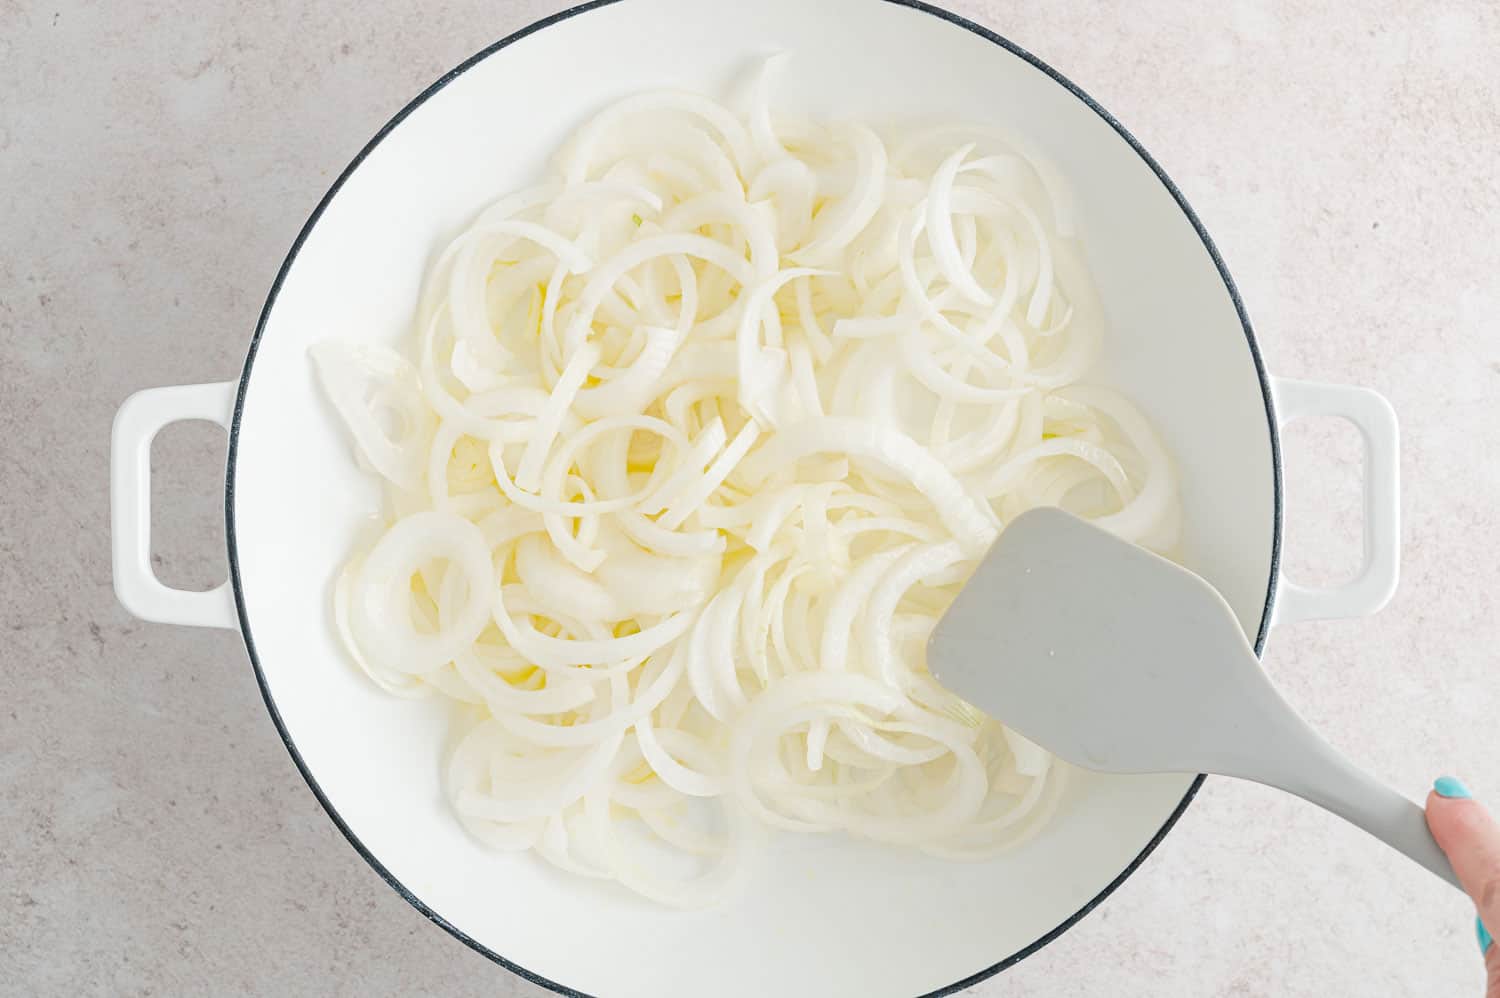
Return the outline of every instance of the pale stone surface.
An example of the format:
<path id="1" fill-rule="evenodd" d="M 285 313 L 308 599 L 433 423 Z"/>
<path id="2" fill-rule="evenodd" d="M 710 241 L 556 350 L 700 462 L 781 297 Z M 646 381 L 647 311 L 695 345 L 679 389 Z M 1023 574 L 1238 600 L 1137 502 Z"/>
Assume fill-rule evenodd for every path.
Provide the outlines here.
<path id="1" fill-rule="evenodd" d="M 309 210 L 353 153 L 407 99 L 463 57 L 558 6 L 544 0 L 388 4 L 141 0 L 125 3 L 0 1 L 0 994 L 540 995 L 428 923 L 376 877 L 324 817 L 275 736 L 236 636 L 138 624 L 114 603 L 109 581 L 106 478 L 108 425 L 118 401 L 137 387 L 232 377 L 273 274 Z M 1391 398 L 1404 422 L 1405 580 L 1392 606 L 1372 621 L 1296 625 L 1274 635 L 1268 663 L 1295 703 L 1354 757 L 1415 794 L 1444 769 L 1499 799 L 1500 453 L 1500 9 L 1491 0 L 1094 3 L 950 2 L 1050 61 L 1113 111 L 1163 163 L 1201 214 L 1239 281 L 1274 372 L 1375 386 Z M 971 992 L 983 996 L 1478 995 L 1480 977 L 1468 907 L 1434 880 L 1333 819 L 1266 790 L 1213 780 L 1161 849 L 1104 907 L 1043 952 Z M 1334 576 L 1357 557 L 1354 435 L 1315 424 L 1288 434 L 1289 563 L 1304 576 Z M 212 584 L 224 571 L 216 485 L 223 445 L 217 430 L 176 427 L 157 447 L 162 572 L 175 583 Z"/>

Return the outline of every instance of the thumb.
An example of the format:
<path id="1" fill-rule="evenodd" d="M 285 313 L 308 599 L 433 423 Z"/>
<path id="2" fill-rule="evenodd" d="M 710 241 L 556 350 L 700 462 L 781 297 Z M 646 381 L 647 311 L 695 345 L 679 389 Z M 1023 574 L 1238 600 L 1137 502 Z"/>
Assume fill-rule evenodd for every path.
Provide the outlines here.
<path id="1" fill-rule="evenodd" d="M 1427 820 L 1435 840 L 1448 857 L 1465 891 L 1474 902 L 1478 912 L 1477 933 L 1485 961 L 1489 998 L 1500 998 L 1500 948 L 1495 945 L 1487 927 L 1500 928 L 1500 824 L 1471 794 L 1462 782 L 1452 777 L 1443 777 L 1436 781 L 1427 801 Z"/>

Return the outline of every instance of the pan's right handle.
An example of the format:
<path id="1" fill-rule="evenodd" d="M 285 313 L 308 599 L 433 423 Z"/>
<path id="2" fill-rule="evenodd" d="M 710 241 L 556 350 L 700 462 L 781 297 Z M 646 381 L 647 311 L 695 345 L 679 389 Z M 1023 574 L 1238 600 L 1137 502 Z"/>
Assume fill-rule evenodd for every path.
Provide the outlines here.
<path id="1" fill-rule="evenodd" d="M 1275 608 L 1275 620 L 1279 625 L 1302 620 L 1369 616 L 1383 607 L 1395 592 L 1399 576 L 1400 535 L 1399 512 L 1399 431 L 1395 412 L 1383 396 L 1367 388 L 1276 378 L 1272 383 L 1279 425 L 1283 426 L 1300 419 L 1327 416 L 1343 418 L 1358 428 L 1363 442 L 1363 566 L 1352 581 L 1332 588 L 1310 588 L 1281 576 Z"/>
<path id="2" fill-rule="evenodd" d="M 167 587 L 156 576 L 150 561 L 150 449 L 155 436 L 165 426 L 176 421 L 205 420 L 230 428 L 238 383 L 227 382 L 148 389 L 135 393 L 122 404 L 113 423 L 111 451 L 111 519 L 114 589 L 122 605 L 135 616 L 151 621 L 194 626 L 238 629 L 238 620 L 228 580 L 210 591 L 196 592 Z"/>

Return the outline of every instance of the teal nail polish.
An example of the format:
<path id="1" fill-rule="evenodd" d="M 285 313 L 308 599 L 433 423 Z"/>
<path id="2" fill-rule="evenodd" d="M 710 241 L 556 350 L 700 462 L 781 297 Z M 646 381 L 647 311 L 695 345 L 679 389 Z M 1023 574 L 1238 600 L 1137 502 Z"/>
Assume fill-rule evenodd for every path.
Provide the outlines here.
<path id="1" fill-rule="evenodd" d="M 1481 920 L 1476 917 L 1476 927 L 1478 942 L 1482 954 L 1486 953 L 1489 948 L 1493 943 L 1492 937 Z"/>
<path id="2" fill-rule="evenodd" d="M 1436 793 L 1445 798 L 1460 799 L 1468 799 L 1473 796 L 1464 783 L 1456 777 L 1444 776 L 1435 780 L 1433 788 Z"/>

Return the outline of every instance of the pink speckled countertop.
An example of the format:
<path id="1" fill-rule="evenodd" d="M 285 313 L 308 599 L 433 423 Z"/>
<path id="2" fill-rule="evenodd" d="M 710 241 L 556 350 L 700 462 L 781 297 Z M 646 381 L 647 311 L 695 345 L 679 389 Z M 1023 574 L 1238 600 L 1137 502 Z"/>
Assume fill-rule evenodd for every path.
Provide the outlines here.
<path id="1" fill-rule="evenodd" d="M 106 475 L 109 421 L 119 400 L 140 386 L 220 380 L 235 374 L 266 290 L 303 219 L 350 156 L 409 97 L 477 48 L 561 6 L 549 0 L 455 0 L 423 5 L 168 0 L 0 2 L 0 993 L 19 995 L 542 995 L 430 925 L 376 877 L 325 818 L 274 734 L 236 636 L 139 624 L 114 603 L 109 580 Z M 948 5 L 1038 53 L 1114 112 L 1161 162 L 1200 213 L 1235 275 L 1275 373 L 1374 386 L 1396 405 L 1404 431 L 1404 584 L 1390 607 L 1373 620 L 1299 624 L 1273 634 L 1266 663 L 1293 701 L 1351 756 L 1415 795 L 1444 770 L 1500 802 L 1500 81 L 1500 6 L 1490 0 L 1315 0 L 1106 4 L 952 0 Z M 1160 850 L 1100 909 L 1038 955 L 969 992 L 976 996 L 1478 996 L 1481 978 L 1468 906 L 1434 879 L 1333 818 L 1265 789 L 1213 779 Z M 1357 560 L 1357 438 L 1348 427 L 1313 422 L 1287 434 L 1288 562 L 1298 578 L 1331 581 Z M 160 571 L 173 583 L 208 585 L 222 577 L 218 430 L 177 425 L 157 444 Z"/>

